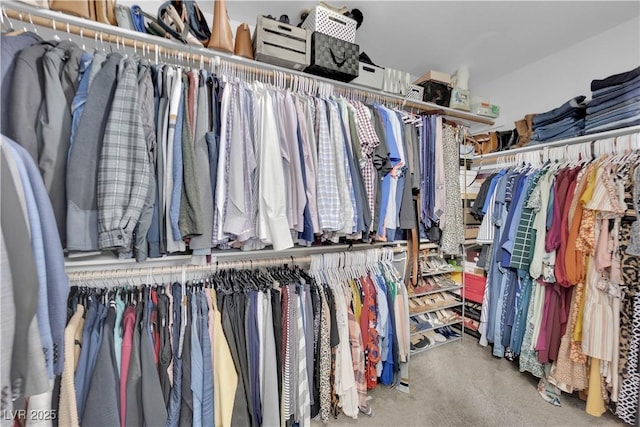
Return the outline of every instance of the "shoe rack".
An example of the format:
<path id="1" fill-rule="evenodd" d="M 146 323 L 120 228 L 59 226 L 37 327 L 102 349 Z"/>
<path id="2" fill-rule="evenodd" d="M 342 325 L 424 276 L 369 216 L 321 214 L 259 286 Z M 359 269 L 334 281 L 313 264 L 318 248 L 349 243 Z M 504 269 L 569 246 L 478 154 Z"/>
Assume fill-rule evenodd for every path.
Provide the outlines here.
<path id="1" fill-rule="evenodd" d="M 462 339 L 462 333 L 453 327 L 457 326 L 462 330 L 463 314 L 463 302 L 460 291 L 462 286 L 451 278 L 456 268 L 450 264 L 433 249 L 422 249 L 419 254 L 419 276 L 415 286 L 408 286 L 410 328 L 410 349 L 412 355 L 426 351 Z"/>

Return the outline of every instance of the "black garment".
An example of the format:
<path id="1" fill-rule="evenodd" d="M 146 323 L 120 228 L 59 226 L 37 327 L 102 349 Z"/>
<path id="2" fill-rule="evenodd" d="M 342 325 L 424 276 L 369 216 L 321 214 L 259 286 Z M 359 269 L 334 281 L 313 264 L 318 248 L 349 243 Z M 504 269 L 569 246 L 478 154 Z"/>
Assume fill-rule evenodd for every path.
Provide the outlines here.
<path id="1" fill-rule="evenodd" d="M 591 83 L 591 90 L 594 91 L 608 87 L 618 85 L 629 81 L 640 75 L 640 66 L 630 71 L 613 75 L 601 80 L 593 80 Z"/>
<path id="2" fill-rule="evenodd" d="M 245 328 L 247 348 L 247 358 L 249 374 L 249 385 L 251 404 L 253 409 L 252 416 L 252 425 L 259 426 L 262 424 L 262 414 L 260 385 L 260 346 L 257 313 L 257 300 L 258 296 L 257 291 L 252 290 L 247 293 L 245 316 Z"/>
<path id="3" fill-rule="evenodd" d="M 314 349 L 315 335 L 313 327 L 314 323 L 314 317 L 311 294 L 311 287 L 309 283 L 304 284 L 305 291 L 303 303 L 305 307 L 305 325 L 306 355 L 308 384 L 308 389 L 310 392 L 310 404 L 312 405 L 315 403 L 313 394 L 314 382 L 314 377 L 313 373 L 314 367 Z"/>
<path id="4" fill-rule="evenodd" d="M 282 363 L 279 362 L 282 360 L 282 334 L 281 295 L 280 290 L 275 288 L 271 290 L 271 301 L 273 321 L 274 337 L 275 341 L 277 366 L 277 371 L 279 399 L 280 402 L 282 395 Z"/>
<path id="5" fill-rule="evenodd" d="M 169 325 L 169 300 L 167 295 L 163 293 L 158 293 L 158 316 L 160 343 L 160 348 L 158 360 L 158 371 L 165 407 L 168 407 L 170 397 L 171 385 L 170 379 L 167 370 L 170 364 L 172 356 L 172 352 L 170 340 Z"/>
<path id="6" fill-rule="evenodd" d="M 323 286 L 326 294 L 327 302 L 329 306 L 330 316 L 330 347 L 335 347 L 340 344 L 339 331 L 338 333 L 335 301 L 334 297 L 333 292 L 328 286 Z"/>
<path id="7" fill-rule="evenodd" d="M 483 207 L 486 200 L 491 182 L 497 174 L 495 172 L 485 179 L 480 188 L 478 194 L 475 199 L 471 208 L 471 215 L 478 220 L 481 221 L 484 215 L 483 212 Z"/>
<path id="8" fill-rule="evenodd" d="M 311 402 L 312 400 L 310 415 L 311 413 L 311 418 L 315 418 L 318 414 L 320 410 L 320 400 L 319 396 L 320 388 L 320 345 L 319 340 L 320 328 L 320 324 L 322 313 L 321 309 L 322 309 L 318 286 L 314 285 L 311 288 L 311 297 L 313 313 L 314 337 L 313 368 L 313 384 L 310 388 Z"/>
<path id="9" fill-rule="evenodd" d="M 181 405 L 179 423 L 180 426 L 191 427 L 193 423 L 193 393 L 191 389 L 191 333 L 192 321 L 191 298 L 191 293 L 186 291 L 186 307 L 182 308 L 187 311 L 186 319 L 187 320 L 182 349 L 182 382 L 181 387 L 182 391 L 181 398 Z"/>
<path id="10" fill-rule="evenodd" d="M 145 303 L 141 333 L 140 351 L 142 400 L 143 405 L 142 410 L 144 425 L 149 426 L 159 426 L 166 425 L 167 419 L 167 411 L 155 362 L 154 350 L 151 335 L 150 324 L 153 311 L 155 308 L 149 294 L 150 292 L 149 288 L 144 288 L 144 299 Z"/>
<path id="11" fill-rule="evenodd" d="M 108 427 L 120 425 L 119 413 L 119 374 L 115 355 L 114 332 L 116 312 L 112 303 L 103 325 L 102 337 L 86 400 L 85 408 L 82 420 L 82 425 L 89 426 L 101 426 Z"/>
<path id="12" fill-rule="evenodd" d="M 126 400 L 127 404 L 126 421 L 126 426 L 135 426 L 144 425 L 143 421 L 142 384 L 142 371 L 140 357 L 141 324 L 143 317 L 144 303 L 138 303 L 135 308 L 136 310 L 136 320 L 134 326 L 132 347 L 126 389 L 127 393 Z M 117 423 L 111 425 L 117 425 L 119 421 Z"/>
<path id="13" fill-rule="evenodd" d="M 238 302 L 234 300 L 235 295 L 225 295 L 221 303 L 222 313 L 222 323 L 223 331 L 231 352 L 238 379 L 234 402 L 232 417 L 232 425 L 243 426 L 251 426 L 251 415 L 249 411 L 249 404 L 247 400 L 247 394 L 245 391 L 245 381 L 244 381 L 242 360 L 244 359 L 244 368 L 246 368 L 246 347 L 241 347 L 238 341 L 236 332 L 244 323 L 238 324 L 236 318 L 236 311 L 235 306 Z"/>

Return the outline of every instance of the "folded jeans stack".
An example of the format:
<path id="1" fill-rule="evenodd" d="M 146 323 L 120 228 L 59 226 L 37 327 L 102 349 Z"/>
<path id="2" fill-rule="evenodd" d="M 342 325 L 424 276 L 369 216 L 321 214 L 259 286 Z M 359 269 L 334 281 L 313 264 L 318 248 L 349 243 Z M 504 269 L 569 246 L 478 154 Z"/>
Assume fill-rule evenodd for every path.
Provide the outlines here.
<path id="1" fill-rule="evenodd" d="M 601 80 L 595 80 L 591 81 L 592 99 L 587 106 L 587 115 L 585 121 L 585 133 L 592 133 L 632 126 L 640 124 L 640 66 L 631 71 L 611 76 Z"/>
<path id="2" fill-rule="evenodd" d="M 575 137 L 583 134 L 585 122 L 584 118 L 586 113 L 586 105 L 583 101 L 587 98 L 581 95 L 570 99 L 559 107 L 544 113 L 538 114 L 533 118 L 533 133 L 531 138 L 532 144 Z"/>

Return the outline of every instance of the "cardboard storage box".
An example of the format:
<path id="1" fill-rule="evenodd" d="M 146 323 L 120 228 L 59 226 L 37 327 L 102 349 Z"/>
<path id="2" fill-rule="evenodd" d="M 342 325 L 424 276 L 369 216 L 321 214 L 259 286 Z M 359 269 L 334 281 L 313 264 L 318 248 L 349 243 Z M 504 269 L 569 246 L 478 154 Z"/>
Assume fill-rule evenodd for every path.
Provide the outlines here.
<path id="1" fill-rule="evenodd" d="M 359 72 L 358 77 L 351 82 L 351 83 L 362 86 L 370 87 L 376 89 L 381 90 L 383 86 L 384 74 L 384 68 L 362 62 L 359 62 Z"/>
<path id="2" fill-rule="evenodd" d="M 451 81 L 451 75 L 447 73 L 442 72 L 433 70 L 430 70 L 415 81 L 414 84 L 419 85 L 424 82 L 428 81 L 432 81 L 441 83 L 446 85 L 451 86 L 452 82 Z"/>
<path id="3" fill-rule="evenodd" d="M 449 85 L 435 81 L 428 80 L 418 84 L 424 88 L 423 101 L 428 102 L 434 103 L 445 107 L 449 107 L 452 87 Z"/>
<path id="4" fill-rule="evenodd" d="M 254 56 L 256 60 L 297 70 L 303 70 L 310 64 L 310 32 L 304 29 L 296 27 L 267 18 L 260 16 L 258 18 L 253 42 L 254 48 Z"/>

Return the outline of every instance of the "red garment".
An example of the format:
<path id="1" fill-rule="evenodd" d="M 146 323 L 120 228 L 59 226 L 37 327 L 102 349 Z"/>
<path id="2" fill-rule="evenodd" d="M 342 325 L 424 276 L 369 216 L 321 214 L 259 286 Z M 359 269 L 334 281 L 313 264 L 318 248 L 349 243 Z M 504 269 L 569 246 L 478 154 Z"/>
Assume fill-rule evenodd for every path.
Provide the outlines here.
<path id="1" fill-rule="evenodd" d="M 563 169 L 557 173 L 554 189 L 554 195 L 551 226 L 547 233 L 545 243 L 545 252 L 553 252 L 559 248 L 561 239 L 561 215 L 567 190 L 569 184 L 566 179 L 568 171 L 568 169 Z"/>
<path id="2" fill-rule="evenodd" d="M 136 315 L 134 306 L 130 305 L 125 310 L 122 321 L 123 329 L 123 335 L 121 359 L 120 386 L 120 414 L 121 426 L 126 426 L 127 392 L 126 394 L 128 372 L 133 342 L 133 330 L 135 325 Z"/>
<path id="3" fill-rule="evenodd" d="M 556 253 L 556 260 L 554 272 L 557 283 L 564 287 L 575 285 L 575 283 L 570 283 L 567 278 L 565 258 L 566 249 L 568 245 L 569 231 L 568 222 L 569 224 L 569 213 L 572 202 L 575 195 L 575 190 L 577 183 L 577 177 L 582 168 L 577 167 L 567 172 L 565 180 L 568 184 L 567 190 L 564 194 L 561 214 L 560 243 Z"/>

